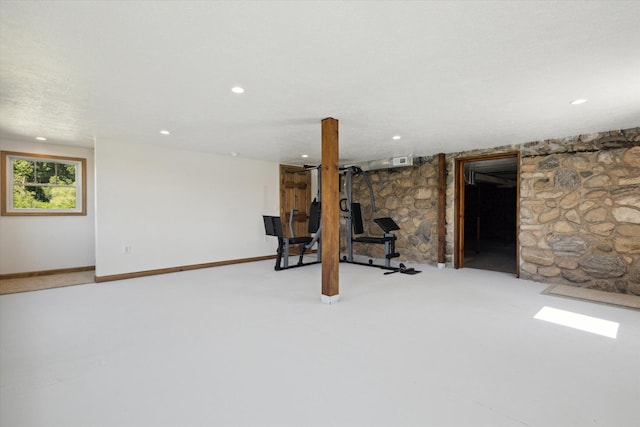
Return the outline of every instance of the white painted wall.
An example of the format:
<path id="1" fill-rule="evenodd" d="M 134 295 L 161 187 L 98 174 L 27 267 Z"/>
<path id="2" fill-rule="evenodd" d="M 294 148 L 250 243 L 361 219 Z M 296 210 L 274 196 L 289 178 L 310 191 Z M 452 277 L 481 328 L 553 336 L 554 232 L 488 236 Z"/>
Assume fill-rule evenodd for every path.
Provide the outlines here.
<path id="1" fill-rule="evenodd" d="M 21 273 L 48 270 L 91 266 L 95 265 L 94 222 L 94 149 L 38 143 L 20 142 L 1 140 L 0 150 L 40 154 L 79 157 L 87 159 L 87 216 L 0 216 L 0 274 Z M 4 186 L 4 176 L 2 180 Z"/>
<path id="2" fill-rule="evenodd" d="M 279 169 L 277 163 L 244 159 L 240 157 L 222 156 L 201 152 L 185 151 L 145 145 L 98 141 L 96 145 L 96 189 L 97 201 L 96 238 L 96 276 L 105 276 L 204 263 L 230 260 L 275 254 L 276 239 L 264 236 L 263 214 L 277 215 L 279 196 Z M 130 254 L 124 254 L 124 245 L 131 246 Z"/>

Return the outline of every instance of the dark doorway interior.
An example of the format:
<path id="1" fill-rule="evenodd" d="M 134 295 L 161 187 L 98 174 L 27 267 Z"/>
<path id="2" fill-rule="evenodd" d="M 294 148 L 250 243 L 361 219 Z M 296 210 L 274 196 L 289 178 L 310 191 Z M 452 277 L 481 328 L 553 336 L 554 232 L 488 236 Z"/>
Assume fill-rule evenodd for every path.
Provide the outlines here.
<path id="1" fill-rule="evenodd" d="M 464 232 L 464 266 L 469 267 L 517 274 L 516 236 L 517 224 L 517 158 L 508 158 L 506 159 L 477 161 L 465 163 Z"/>

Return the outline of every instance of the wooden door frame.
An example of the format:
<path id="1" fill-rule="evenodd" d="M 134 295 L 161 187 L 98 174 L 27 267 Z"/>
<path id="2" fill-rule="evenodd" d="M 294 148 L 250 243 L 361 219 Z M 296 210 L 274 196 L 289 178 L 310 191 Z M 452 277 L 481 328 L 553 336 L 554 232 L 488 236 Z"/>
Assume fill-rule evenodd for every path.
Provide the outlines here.
<path id="1" fill-rule="evenodd" d="M 517 164 L 516 208 L 516 277 L 520 277 L 520 246 L 519 242 L 520 226 L 520 152 L 509 152 L 467 157 L 455 158 L 454 217 L 454 268 L 464 268 L 464 245 L 465 191 L 464 168 L 464 163 L 515 157 Z"/>

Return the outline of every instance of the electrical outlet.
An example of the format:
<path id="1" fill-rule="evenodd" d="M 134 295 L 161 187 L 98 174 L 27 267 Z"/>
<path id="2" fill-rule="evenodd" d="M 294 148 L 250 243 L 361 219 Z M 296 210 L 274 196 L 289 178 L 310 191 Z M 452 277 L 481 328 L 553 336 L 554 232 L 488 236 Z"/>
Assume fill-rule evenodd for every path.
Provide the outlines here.
<path id="1" fill-rule="evenodd" d="M 123 247 L 123 254 L 131 254 L 131 245 L 129 244 L 125 244 Z"/>

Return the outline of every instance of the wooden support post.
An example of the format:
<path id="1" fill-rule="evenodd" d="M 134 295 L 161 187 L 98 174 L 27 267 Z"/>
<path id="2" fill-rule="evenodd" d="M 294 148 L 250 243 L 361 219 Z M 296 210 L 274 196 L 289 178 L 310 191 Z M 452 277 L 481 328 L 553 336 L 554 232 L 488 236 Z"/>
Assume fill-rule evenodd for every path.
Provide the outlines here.
<path id="1" fill-rule="evenodd" d="M 438 154 L 438 268 L 444 268 L 446 263 L 446 257 L 445 253 L 446 245 L 446 167 L 446 160 L 444 152 L 443 153 Z"/>
<path id="2" fill-rule="evenodd" d="M 340 254 L 339 229 L 339 157 L 338 120 L 331 118 L 322 119 L 322 158 L 321 162 L 322 182 L 321 194 L 322 206 L 321 216 L 322 224 L 321 240 L 322 272 L 322 301 L 329 304 L 337 302 L 339 298 L 339 258 Z"/>

